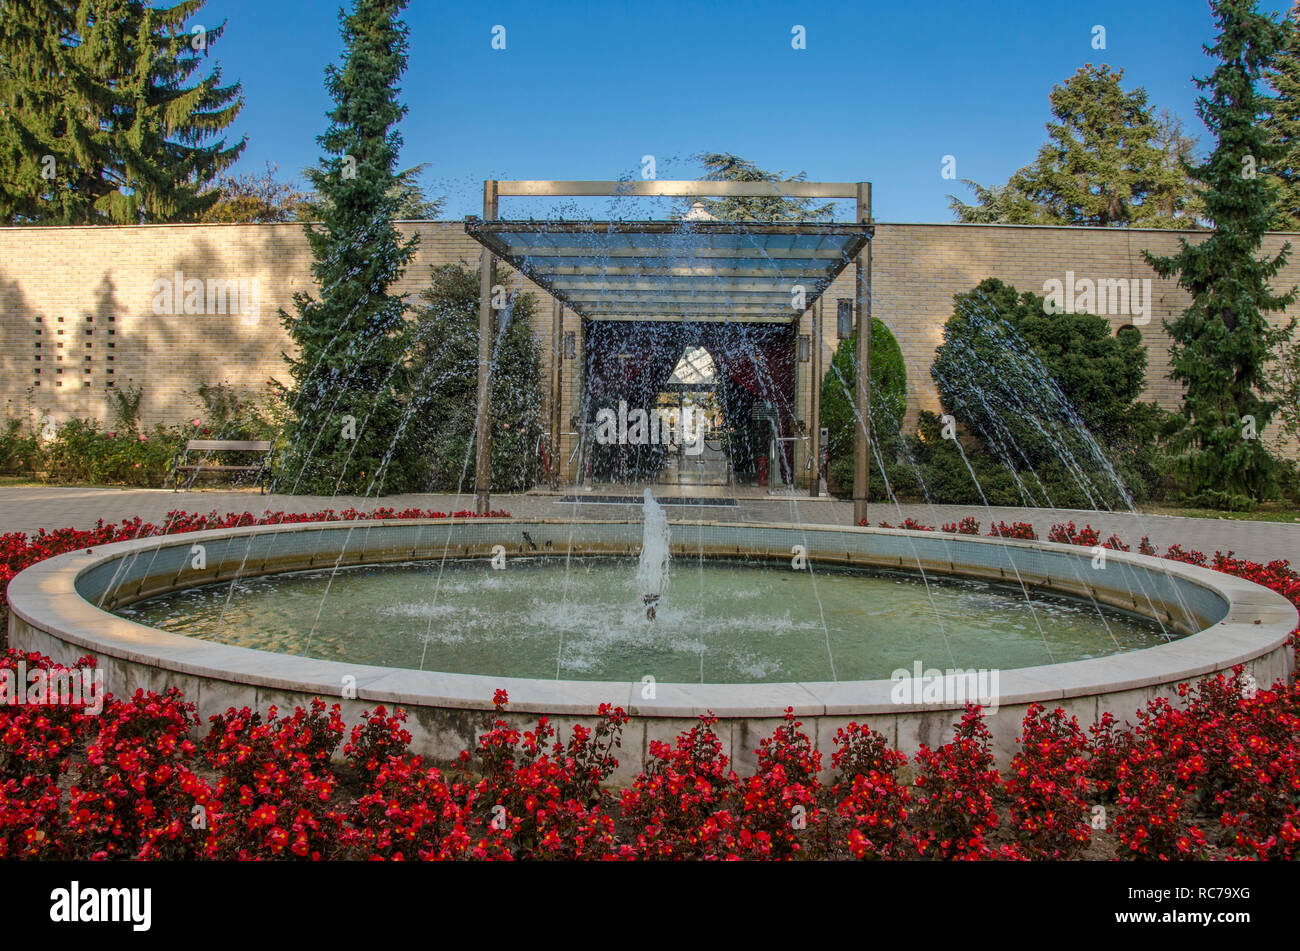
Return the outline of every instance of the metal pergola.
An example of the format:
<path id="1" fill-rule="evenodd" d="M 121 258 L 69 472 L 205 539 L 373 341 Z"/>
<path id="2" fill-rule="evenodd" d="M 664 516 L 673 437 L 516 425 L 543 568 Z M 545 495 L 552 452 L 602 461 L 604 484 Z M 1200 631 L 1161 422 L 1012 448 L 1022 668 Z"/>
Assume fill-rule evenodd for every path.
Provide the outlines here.
<path id="1" fill-rule="evenodd" d="M 865 245 L 870 234 L 860 226 L 848 224 L 820 225 L 813 234 L 803 225 L 714 221 L 483 221 L 471 217 L 465 231 L 585 319 L 724 321 L 740 318 L 747 321 L 790 323 L 808 306 L 791 307 L 797 290 L 805 302 L 815 301 Z"/>
<path id="2" fill-rule="evenodd" d="M 562 306 L 589 320 L 791 323 L 810 310 L 813 316 L 812 494 L 817 495 L 820 475 L 819 424 L 821 295 L 850 263 L 856 263 L 856 402 L 860 422 L 855 439 L 854 523 L 865 519 L 868 475 L 870 383 L 868 374 L 870 301 L 872 216 L 870 183 L 663 181 L 489 181 L 484 182 L 484 214 L 466 219 L 466 232 L 481 244 L 478 403 L 476 423 L 476 511 L 490 510 L 490 365 L 493 334 L 492 299 L 496 258 L 506 261 L 554 297 L 552 347 L 559 351 Z M 856 200 L 854 223 L 789 223 L 686 220 L 599 221 L 498 219 L 499 197 L 783 197 Z M 552 359 L 552 439 L 559 438 L 558 360 Z"/>

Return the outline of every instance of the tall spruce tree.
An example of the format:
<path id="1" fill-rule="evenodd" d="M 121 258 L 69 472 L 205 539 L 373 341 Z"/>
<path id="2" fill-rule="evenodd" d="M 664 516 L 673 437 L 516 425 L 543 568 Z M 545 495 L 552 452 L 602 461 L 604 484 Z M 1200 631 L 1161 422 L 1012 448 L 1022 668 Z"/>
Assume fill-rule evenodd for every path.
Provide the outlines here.
<path id="1" fill-rule="evenodd" d="M 1300 0 L 1298 0 L 1288 15 L 1282 22 L 1283 39 L 1268 73 L 1269 82 L 1276 94 L 1272 104 L 1271 112 L 1265 124 L 1277 143 L 1279 154 L 1267 171 L 1279 190 L 1271 225 L 1272 230 L 1300 231 Z"/>
<path id="2" fill-rule="evenodd" d="M 1161 258 L 1144 251 L 1147 262 L 1163 277 L 1177 276 L 1179 285 L 1190 293 L 1193 302 L 1177 321 L 1164 323 L 1171 337 L 1171 377 L 1184 385 L 1182 451 L 1178 461 L 1186 492 L 1206 503 L 1233 506 L 1270 494 L 1276 465 L 1260 437 L 1276 409 L 1265 373 L 1271 350 L 1289 339 L 1292 326 L 1271 327 L 1265 315 L 1281 311 L 1296 298 L 1296 288 L 1275 295 L 1268 285 L 1288 260 L 1289 243 L 1272 259 L 1255 257 L 1273 214 L 1275 186 L 1260 170 L 1277 161 L 1279 147 L 1262 122 L 1272 102 L 1257 86 L 1284 36 L 1277 22 L 1258 11 L 1256 0 L 1210 0 L 1219 32 L 1216 43 L 1205 51 L 1219 61 L 1210 75 L 1194 80 L 1204 94 L 1198 98 L 1197 112 L 1217 141 L 1212 154 L 1193 171 L 1205 187 L 1203 198 L 1213 232 L 1196 245 L 1182 240 L 1178 254 Z"/>
<path id="3" fill-rule="evenodd" d="M 220 136 L 242 108 L 239 85 L 222 85 L 220 67 L 197 77 L 225 25 L 187 29 L 186 24 L 203 7 L 205 0 L 186 0 L 161 9 L 137 0 L 0 0 L 0 221 L 48 223 L 140 223 L 197 220 L 218 198 L 208 185 L 237 159 L 245 143 L 228 144 Z"/>
<path id="4" fill-rule="evenodd" d="M 403 239 L 393 224 L 401 202 L 395 169 L 401 138 L 395 127 L 407 109 L 399 104 L 397 82 L 406 68 L 407 28 L 399 16 L 407 0 L 355 0 L 352 12 L 339 14 L 345 47 L 341 65 L 326 67 L 326 87 L 335 104 L 327 131 L 317 138 L 325 154 L 307 176 L 322 201 L 320 223 L 306 226 L 320 298 L 295 294 L 296 317 L 281 311 L 281 318 L 299 351 L 289 361 L 295 386 L 288 396 L 293 412 L 287 431 L 289 448 L 277 487 L 284 491 L 377 493 L 407 470 L 400 458 L 409 335 L 404 298 L 388 293 L 415 251 L 417 237 Z"/>
<path id="5" fill-rule="evenodd" d="M 1150 109 L 1145 89 L 1123 90 L 1123 70 L 1111 71 L 1109 66 L 1087 64 L 1049 94 L 1054 121 L 1047 124 L 1048 140 L 1041 148 L 1035 162 L 1015 174 L 1005 186 L 985 189 L 970 181 L 979 203 L 971 206 L 950 195 L 950 206 L 961 222 L 1046 223 L 1093 226 L 1187 227 L 1195 223 L 1188 210 L 1193 196 L 1184 168 L 1162 149 L 1162 127 Z"/>

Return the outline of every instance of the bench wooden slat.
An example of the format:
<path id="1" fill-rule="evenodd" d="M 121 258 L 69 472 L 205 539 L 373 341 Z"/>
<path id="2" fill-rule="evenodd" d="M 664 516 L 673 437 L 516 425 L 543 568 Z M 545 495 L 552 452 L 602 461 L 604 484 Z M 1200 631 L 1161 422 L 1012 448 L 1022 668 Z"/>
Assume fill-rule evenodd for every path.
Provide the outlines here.
<path id="1" fill-rule="evenodd" d="M 245 440 L 191 439 L 186 442 L 184 452 L 177 452 L 173 460 L 172 479 L 174 492 L 180 489 L 180 472 L 199 474 L 203 472 L 255 473 L 264 493 L 270 473 L 270 464 L 273 451 L 273 442 L 268 440 Z M 186 461 L 191 452 L 198 454 L 218 452 L 246 452 L 263 454 L 262 460 L 255 464 L 233 465 L 223 465 L 203 463 L 190 463 Z"/>
<path id="2" fill-rule="evenodd" d="M 187 441 L 186 451 L 252 451 L 265 452 L 272 448 L 272 441 L 242 440 L 195 440 Z"/>

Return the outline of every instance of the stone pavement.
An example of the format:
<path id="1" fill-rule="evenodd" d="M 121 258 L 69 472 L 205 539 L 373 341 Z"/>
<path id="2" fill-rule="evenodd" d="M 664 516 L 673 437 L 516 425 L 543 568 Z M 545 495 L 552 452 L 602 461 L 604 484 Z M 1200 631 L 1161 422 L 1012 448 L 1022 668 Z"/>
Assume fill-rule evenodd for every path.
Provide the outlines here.
<path id="1" fill-rule="evenodd" d="M 368 510 L 378 506 L 452 511 L 473 508 L 473 495 L 429 494 L 396 495 L 373 501 L 352 496 L 323 497 L 319 496 L 260 495 L 249 490 L 204 490 L 176 493 L 169 490 L 27 486 L 0 487 L 0 531 L 33 533 L 40 528 L 91 528 L 97 519 L 115 521 L 136 516 L 159 523 L 170 510 L 264 513 L 268 511 L 311 512 L 326 508 Z M 1211 553 L 1219 549 L 1264 562 L 1281 558 L 1300 564 L 1300 524 L 1128 514 L 1065 509 L 1056 510 L 998 507 L 873 503 L 870 508 L 871 524 L 886 521 L 896 525 L 909 516 L 934 527 L 969 516 L 979 519 L 984 534 L 995 520 L 1031 522 L 1040 537 L 1045 537 L 1052 524 L 1073 520 L 1078 528 L 1089 523 L 1105 537 L 1113 532 L 1133 548 L 1144 534 L 1161 550 L 1174 543 Z M 670 519 L 844 525 L 851 521 L 852 503 L 797 495 L 792 497 L 742 498 L 735 505 L 667 506 Z M 517 516 L 570 519 L 640 518 L 640 505 L 599 503 L 596 495 L 578 490 L 558 495 L 539 493 L 493 496 L 492 506 Z M 689 487 L 658 486 L 657 497 L 687 495 Z M 565 497 L 580 500 L 577 504 L 564 502 Z M 640 495 L 632 488 L 627 495 Z"/>

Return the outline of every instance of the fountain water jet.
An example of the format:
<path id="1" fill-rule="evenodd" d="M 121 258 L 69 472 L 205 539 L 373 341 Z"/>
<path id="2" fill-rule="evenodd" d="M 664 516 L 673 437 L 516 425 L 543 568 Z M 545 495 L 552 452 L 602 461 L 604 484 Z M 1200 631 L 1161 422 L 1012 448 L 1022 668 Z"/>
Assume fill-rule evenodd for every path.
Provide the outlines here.
<path id="1" fill-rule="evenodd" d="M 651 489 L 647 487 L 644 492 L 643 513 L 643 540 L 637 568 L 636 581 L 646 608 L 647 620 L 655 620 L 656 606 L 663 594 L 668 582 L 670 555 L 669 551 L 670 531 L 665 511 L 655 499 Z"/>

